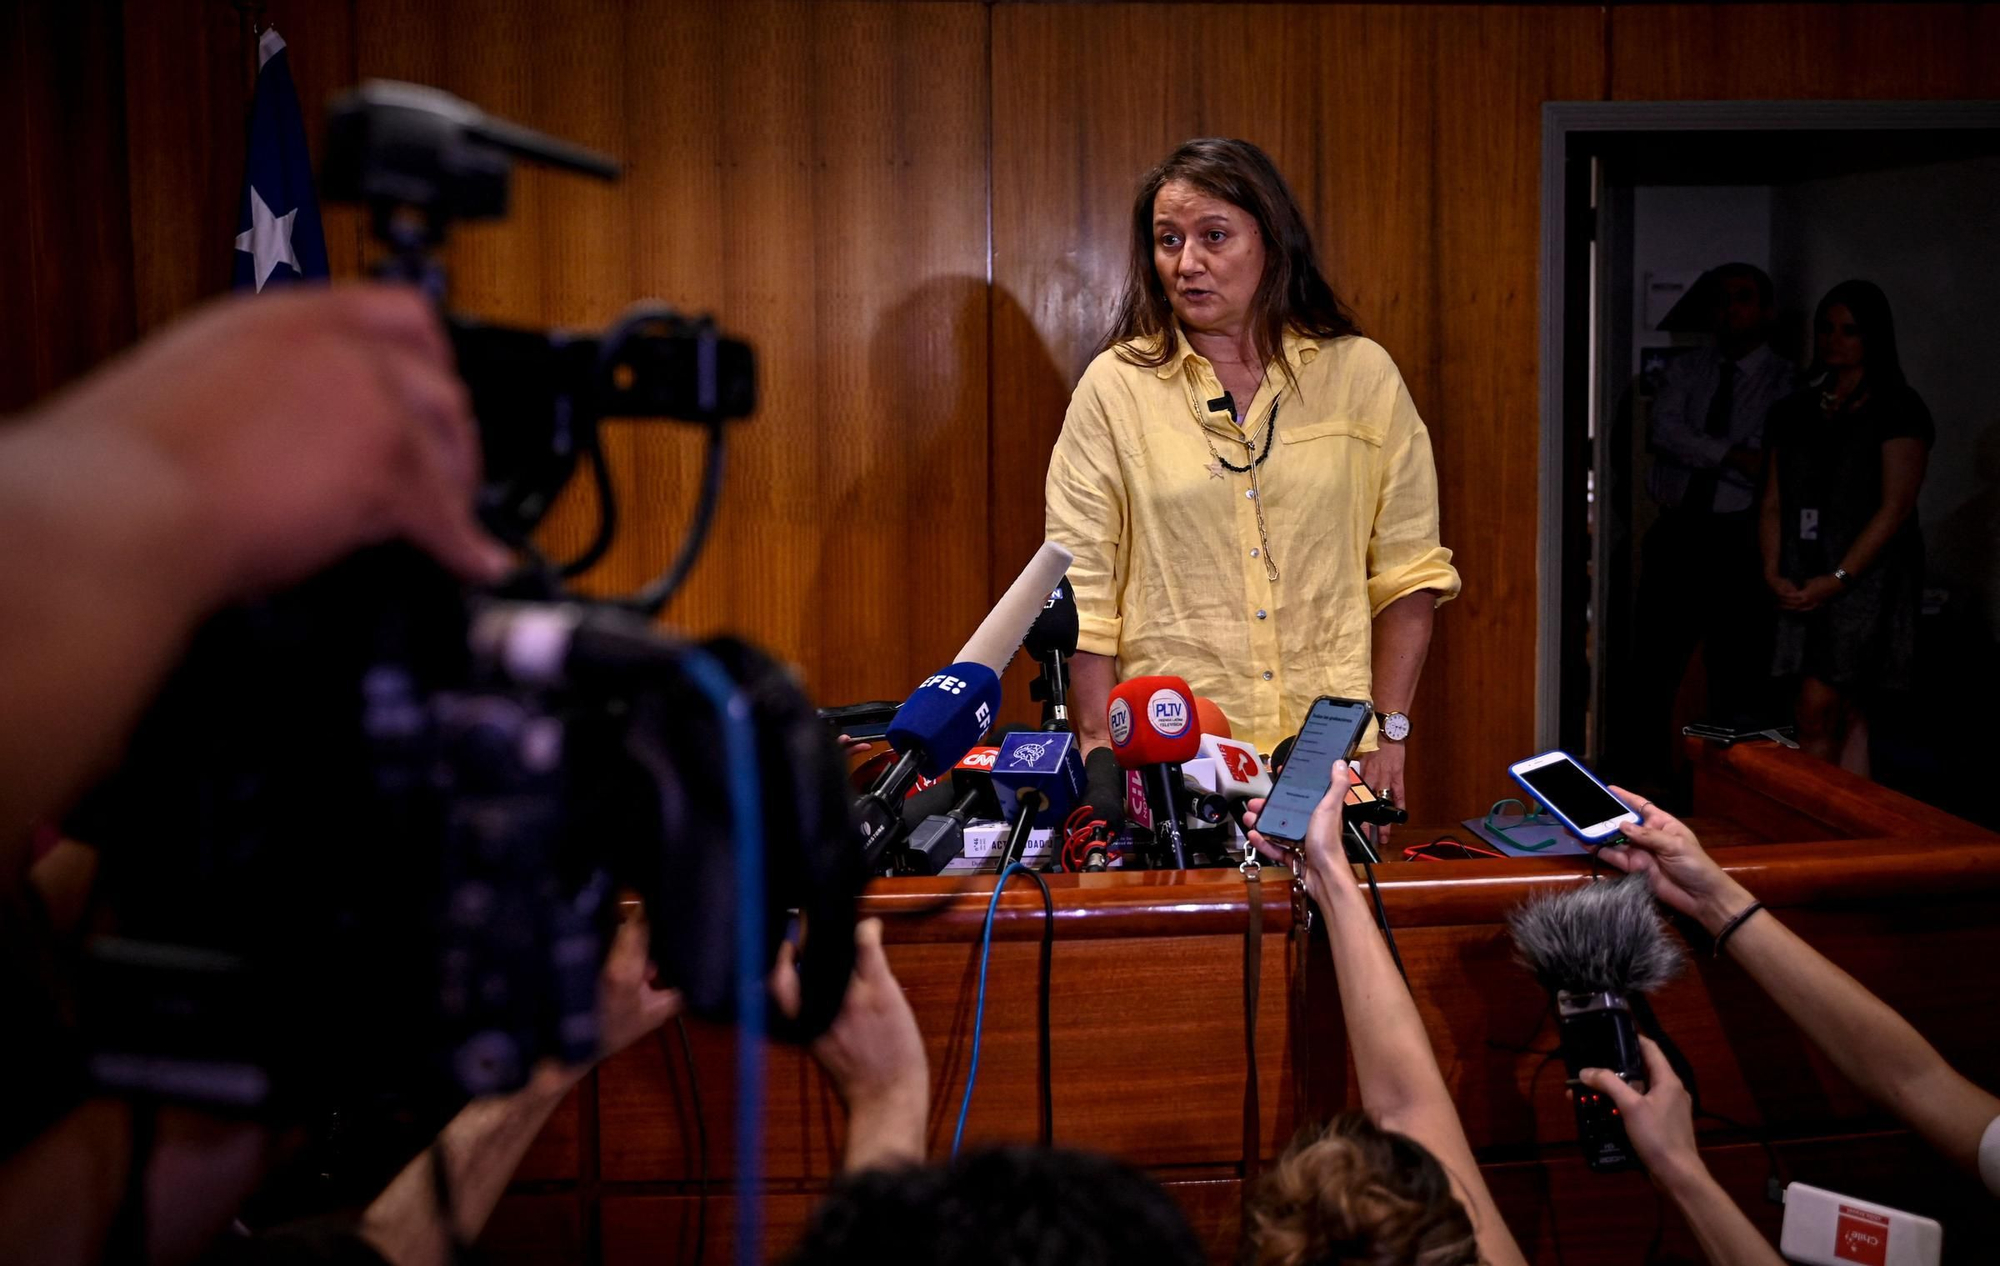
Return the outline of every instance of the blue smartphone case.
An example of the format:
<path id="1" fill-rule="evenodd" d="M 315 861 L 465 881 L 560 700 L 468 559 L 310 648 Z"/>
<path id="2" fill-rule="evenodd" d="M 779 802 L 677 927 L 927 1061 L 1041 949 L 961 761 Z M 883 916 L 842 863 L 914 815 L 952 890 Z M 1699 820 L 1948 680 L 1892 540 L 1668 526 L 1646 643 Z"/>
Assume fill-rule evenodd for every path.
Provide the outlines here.
<path id="1" fill-rule="evenodd" d="M 1592 844 L 1599 843 L 1623 834 L 1619 826 L 1595 836 L 1586 834 L 1582 825 L 1575 822 L 1558 806 L 1546 802 L 1510 765 L 1509 774 L 1533 803 L 1540 805 L 1563 823 L 1572 834 Z M 1602 789 L 1611 800 L 1622 805 L 1627 803 L 1609 788 L 1585 763 L 1561 749 L 1550 749 L 1527 760 L 1553 754 L 1565 757 L 1592 782 Z M 1637 809 L 1627 804 L 1627 809 L 1637 815 Z"/>

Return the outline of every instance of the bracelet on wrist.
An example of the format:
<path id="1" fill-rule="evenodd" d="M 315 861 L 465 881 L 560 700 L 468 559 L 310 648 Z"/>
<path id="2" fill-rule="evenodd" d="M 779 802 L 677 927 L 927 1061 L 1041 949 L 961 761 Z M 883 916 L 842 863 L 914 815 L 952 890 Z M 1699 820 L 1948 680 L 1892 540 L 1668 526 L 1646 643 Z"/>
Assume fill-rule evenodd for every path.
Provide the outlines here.
<path id="1" fill-rule="evenodd" d="M 1850 585 L 1852 581 L 1852 574 L 1842 567 L 1836 565 L 1830 573 L 1833 578 L 1844 587 Z"/>
<path id="2" fill-rule="evenodd" d="M 1753 900 L 1752 903 L 1725 923 L 1715 936 L 1712 955 L 1719 958 L 1728 940 L 1745 922 L 1765 907 L 1761 900 Z"/>

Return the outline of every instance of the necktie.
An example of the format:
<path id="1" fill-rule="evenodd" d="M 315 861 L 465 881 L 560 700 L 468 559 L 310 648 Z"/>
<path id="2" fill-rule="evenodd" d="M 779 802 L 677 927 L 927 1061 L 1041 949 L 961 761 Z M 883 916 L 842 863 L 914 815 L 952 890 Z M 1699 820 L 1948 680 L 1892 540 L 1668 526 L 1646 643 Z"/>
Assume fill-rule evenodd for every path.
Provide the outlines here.
<path id="1" fill-rule="evenodd" d="M 1734 362 L 1723 360 L 1718 367 L 1718 384 L 1708 406 L 1705 418 L 1705 432 L 1712 437 L 1727 437 L 1731 431 L 1734 380 L 1739 368 Z M 1704 513 L 1714 511 L 1714 502 L 1722 467 L 1693 471 L 1682 504 L 1684 508 Z"/>

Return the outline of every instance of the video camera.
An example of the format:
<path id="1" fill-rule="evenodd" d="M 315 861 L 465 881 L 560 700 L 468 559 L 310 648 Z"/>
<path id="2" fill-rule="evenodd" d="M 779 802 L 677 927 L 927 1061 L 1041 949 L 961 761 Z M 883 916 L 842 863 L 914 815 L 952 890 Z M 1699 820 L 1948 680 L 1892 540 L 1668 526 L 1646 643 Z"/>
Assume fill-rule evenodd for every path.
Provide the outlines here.
<path id="1" fill-rule="evenodd" d="M 80 1014 L 91 1074 L 99 1087 L 276 1117 L 359 1094 L 458 1097 L 517 1088 L 541 1057 L 583 1061 L 597 1054 L 597 982 L 623 890 L 644 902 L 660 977 L 699 1015 L 742 1019 L 797 1041 L 819 1034 L 837 1013 L 852 965 L 854 901 L 863 880 L 839 752 L 786 667 L 744 641 L 682 641 L 651 623 L 699 555 L 719 495 L 725 426 L 755 407 L 754 355 L 709 322 L 645 304 L 599 336 L 509 329 L 451 317 L 451 336 L 478 415 L 486 465 L 478 513 L 528 564 L 495 591 L 469 590 L 409 546 L 366 549 L 288 593 L 215 616 L 142 721 L 122 766 L 78 808 L 69 833 L 98 848 L 114 932 L 90 942 Z M 452 222 L 504 214 L 512 156 L 613 177 L 609 160 L 496 119 L 435 89 L 372 81 L 332 103 L 322 183 L 329 199 L 364 202 L 390 255 L 382 270 L 444 300 L 444 272 L 435 254 Z M 671 568 L 637 595 L 593 601 L 563 583 L 601 559 L 617 528 L 597 427 L 605 416 L 670 417 L 705 427 L 709 453 L 693 523 Z M 602 506 L 596 541 L 575 560 L 544 559 L 529 537 L 582 459 L 593 463 Z M 798 1017 L 766 1016 L 762 988 L 792 910 L 808 930 Z"/>

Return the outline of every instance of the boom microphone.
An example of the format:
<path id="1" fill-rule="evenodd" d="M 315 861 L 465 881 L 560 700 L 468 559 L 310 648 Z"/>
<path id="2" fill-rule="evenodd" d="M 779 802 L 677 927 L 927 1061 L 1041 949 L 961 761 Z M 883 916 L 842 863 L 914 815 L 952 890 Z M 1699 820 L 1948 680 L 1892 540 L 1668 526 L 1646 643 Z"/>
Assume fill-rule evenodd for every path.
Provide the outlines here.
<path id="1" fill-rule="evenodd" d="M 1184 679 L 1171 676 L 1144 676 L 1124 681 L 1111 691 L 1108 720 L 1113 753 L 1120 767 L 1141 772 L 1156 838 L 1165 845 L 1178 869 L 1188 867 L 1188 852 L 1180 827 L 1186 812 L 1186 793 L 1178 766 L 1198 755 L 1200 743 L 1193 697 Z"/>
<path id="2" fill-rule="evenodd" d="M 1645 1068 L 1634 1019 L 1634 1003 L 1672 978 L 1682 966 L 1683 951 L 1668 935 L 1643 876 L 1634 874 L 1615 881 L 1587 883 L 1528 903 L 1509 914 L 1509 926 L 1520 957 L 1552 995 L 1585 1160 L 1594 1171 L 1628 1169 L 1637 1161 L 1611 1101 L 1578 1081 L 1579 1071 L 1590 1066 L 1608 1069 L 1625 1081 L 1645 1084 Z"/>

